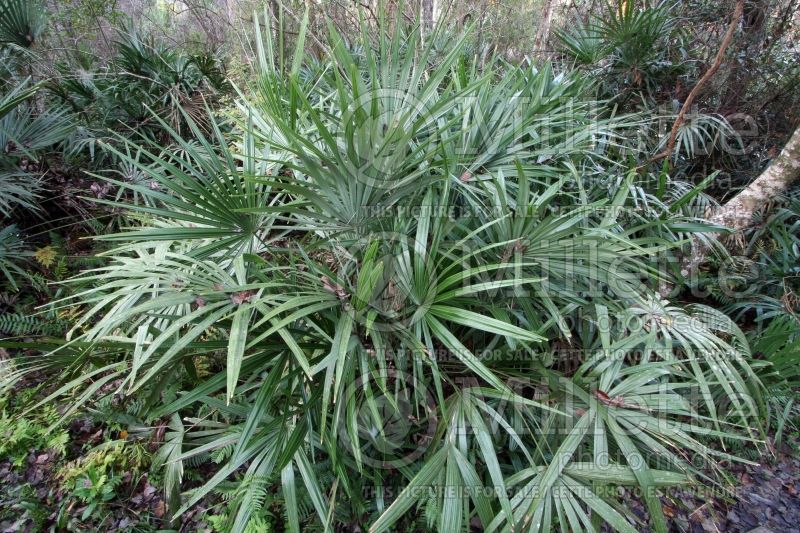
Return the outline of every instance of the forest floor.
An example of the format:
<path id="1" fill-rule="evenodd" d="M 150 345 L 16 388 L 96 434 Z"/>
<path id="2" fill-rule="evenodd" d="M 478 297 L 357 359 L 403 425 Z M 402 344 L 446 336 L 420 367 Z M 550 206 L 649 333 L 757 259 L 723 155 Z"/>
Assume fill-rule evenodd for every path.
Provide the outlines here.
<path id="1" fill-rule="evenodd" d="M 705 532 L 741 532 L 776 533 L 800 530 L 800 460 L 796 453 L 791 455 L 781 454 L 774 458 L 764 456 L 759 465 L 735 465 L 727 472 L 736 478 L 736 499 L 731 502 L 720 499 L 702 502 L 695 499 L 693 503 L 696 507 L 693 511 L 672 517 L 674 522 L 680 531 Z"/>
<path id="2" fill-rule="evenodd" d="M 723 494 L 721 490 L 713 491 L 697 491 L 689 488 L 670 491 L 662 499 L 663 509 L 670 523 L 670 530 L 674 532 L 707 533 L 735 532 L 740 533 L 779 533 L 791 531 L 800 531 L 800 454 L 797 441 L 793 440 L 785 449 L 785 453 L 777 452 L 773 455 L 765 455 L 754 461 L 755 465 L 737 463 L 728 468 L 727 472 L 735 485 L 733 494 Z M 627 504 L 646 524 L 647 512 L 643 502 L 628 497 Z"/>

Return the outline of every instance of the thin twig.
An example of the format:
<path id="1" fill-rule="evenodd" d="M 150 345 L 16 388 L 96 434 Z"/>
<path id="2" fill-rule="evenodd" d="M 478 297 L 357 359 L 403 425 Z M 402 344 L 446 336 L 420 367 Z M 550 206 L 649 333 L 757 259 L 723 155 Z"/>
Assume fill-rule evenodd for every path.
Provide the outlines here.
<path id="1" fill-rule="evenodd" d="M 703 85 L 718 71 L 723 61 L 726 50 L 732 41 L 735 32 L 743 13 L 744 0 L 738 0 L 733 15 L 732 19 L 724 36 L 714 62 L 711 66 L 695 85 L 685 100 L 673 125 L 670 134 L 665 150 L 649 159 L 644 166 L 648 165 L 672 154 L 676 141 L 679 128 L 684 122 L 686 113 L 690 108 Z"/>

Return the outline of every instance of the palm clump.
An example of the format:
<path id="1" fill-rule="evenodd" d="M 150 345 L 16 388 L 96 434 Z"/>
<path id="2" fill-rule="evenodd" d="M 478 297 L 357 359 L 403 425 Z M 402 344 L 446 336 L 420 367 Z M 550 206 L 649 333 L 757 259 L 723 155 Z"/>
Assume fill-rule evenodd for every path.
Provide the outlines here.
<path id="1" fill-rule="evenodd" d="M 304 24 L 293 57 L 280 58 L 270 37 L 257 30 L 257 76 L 251 87 L 241 91 L 234 125 L 211 119 L 204 128 L 184 113 L 191 141 L 161 118 L 153 117 L 171 137 L 170 150 L 151 139 L 107 148 L 144 175 L 148 184 L 106 179 L 141 200 L 135 203 L 100 200 L 129 209 L 130 228 L 105 238 L 117 244 L 106 265 L 79 276 L 82 290 L 60 304 L 84 309 L 67 345 L 17 371 L 53 366 L 69 377 L 51 398 L 75 390 L 75 409 L 110 383 L 116 395 L 145 398 L 137 415 L 144 422 L 169 421 L 159 456 L 173 513 L 181 514 L 216 489 L 231 497 L 230 527 L 241 532 L 273 494 L 280 495 L 288 529 L 341 527 L 454 530 L 596 530 L 603 521 L 619 531 L 635 531 L 641 526 L 618 497 L 616 486 L 640 487 L 654 529 L 667 530 L 658 491 L 701 481 L 712 482 L 716 460 L 735 460 L 712 442 L 760 438 L 760 386 L 749 366 L 749 347 L 743 334 L 725 315 L 705 306 L 680 307 L 660 299 L 656 290 L 667 275 L 659 266 L 701 224 L 681 211 L 699 192 L 668 181 L 652 192 L 623 156 L 622 136 L 637 120 L 610 115 L 602 103 L 585 99 L 592 87 L 581 77 L 493 59 L 482 67 L 465 52 L 468 35 L 422 35 L 400 23 L 364 30 L 355 47 L 332 30 L 324 60 L 309 61 L 303 52 Z M 216 461 L 216 474 L 198 489 L 182 486 L 183 464 Z"/>

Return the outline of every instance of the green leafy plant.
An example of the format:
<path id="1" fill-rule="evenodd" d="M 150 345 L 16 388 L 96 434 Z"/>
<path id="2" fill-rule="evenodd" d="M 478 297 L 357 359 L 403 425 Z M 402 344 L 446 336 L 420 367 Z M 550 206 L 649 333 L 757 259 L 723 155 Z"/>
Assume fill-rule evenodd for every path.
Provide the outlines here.
<path id="1" fill-rule="evenodd" d="M 39 0 L 3 0 L 0 4 L 0 43 L 11 43 L 24 48 L 29 48 L 37 41 L 45 25 L 45 11 Z"/>
<path id="2" fill-rule="evenodd" d="M 770 320 L 767 326 L 753 335 L 753 349 L 759 360 L 754 366 L 766 388 L 769 411 L 768 422 L 774 431 L 774 444 L 779 449 L 784 441 L 784 437 L 795 424 L 798 398 L 797 392 L 800 380 L 800 324 L 795 317 L 788 315 L 781 315 Z"/>
<path id="3" fill-rule="evenodd" d="M 8 218 L 17 207 L 35 211 L 40 209 L 36 201 L 42 186 L 39 169 L 36 163 L 38 152 L 57 144 L 64 140 L 73 127 L 64 112 L 56 110 L 35 114 L 24 103 L 37 92 L 39 86 L 29 87 L 26 79 L 14 85 L 0 99 L 0 147 L 5 155 L 0 163 L 0 214 Z"/>
<path id="4" fill-rule="evenodd" d="M 709 227 L 681 210 L 703 190 L 663 182 L 653 194 L 639 184 L 637 170 L 615 160 L 617 138 L 640 122 L 632 117 L 601 118 L 582 78 L 492 58 L 483 68 L 465 52 L 466 35 L 424 37 L 396 19 L 371 31 L 365 23 L 356 48 L 332 29 L 318 78 L 304 75 L 306 18 L 299 29 L 296 49 L 286 57 L 267 32 L 256 31 L 256 82 L 240 93 L 238 118 L 226 125 L 209 116 L 203 128 L 188 111 L 181 115 L 190 137 L 159 116 L 151 116 L 169 136 L 170 149 L 153 139 L 107 146 L 109 151 L 144 178 L 135 182 L 104 178 L 127 193 L 97 202 L 128 210 L 129 228 L 103 238 L 116 244 L 108 263 L 78 276 L 83 289 L 52 304 L 55 310 L 80 304 L 84 311 L 62 346 L 28 364 L 39 370 L 59 369 L 59 385 L 41 404 L 74 391 L 73 411 L 101 392 L 141 400 L 137 414 L 146 422 L 169 420 L 157 461 L 165 470 L 165 487 L 177 517 L 215 490 L 231 493 L 226 526 L 244 532 L 271 495 L 279 492 L 288 529 L 348 527 L 383 531 L 415 524 L 441 531 L 464 530 L 476 525 L 489 530 L 597 530 L 603 521 L 621 532 L 644 527 L 611 489 L 618 486 L 640 487 L 654 530 L 668 530 L 658 493 L 664 487 L 718 481 L 716 460 L 738 460 L 710 445 L 713 440 L 759 441 L 764 404 L 745 335 L 727 316 L 702 304 L 682 307 L 657 297 L 666 277 L 654 260 L 682 245 L 683 236 Z M 200 486 L 181 492 L 185 465 L 210 462 L 215 473 Z M 451 38 L 440 56 L 430 44 Z M 86 496 L 102 502 L 104 488 Z"/>
<path id="5" fill-rule="evenodd" d="M 743 237 L 743 244 L 734 248 L 741 253 L 730 261 L 720 265 L 718 277 L 722 283 L 711 286 L 713 296 L 726 305 L 725 310 L 738 319 L 752 316 L 760 330 L 769 325 L 771 320 L 788 313 L 797 322 L 800 318 L 800 236 L 800 189 L 789 190 L 785 197 L 775 199 L 775 209 L 765 215 L 759 215 L 759 220 Z"/>
<path id="6" fill-rule="evenodd" d="M 25 315 L 18 313 L 4 313 L 0 315 L 0 332 L 11 336 L 38 335 L 61 335 L 66 332 L 69 326 L 69 321 L 44 315 Z"/>
<path id="7" fill-rule="evenodd" d="M 681 32 L 681 21 L 675 13 L 674 3 L 664 1 L 644 4 L 634 1 L 627 1 L 619 4 L 609 3 L 600 15 L 592 15 L 588 23 L 576 21 L 569 30 L 560 30 L 556 32 L 565 52 L 579 64 L 587 67 L 602 80 L 603 92 L 624 103 L 634 94 L 646 95 L 653 98 L 661 91 L 667 80 L 685 72 L 684 58 L 680 53 L 680 46 L 674 46 L 673 40 L 680 42 Z"/>
<path id="8" fill-rule="evenodd" d="M 25 80 L 14 87 L 0 99 L 0 120 L 15 109 L 18 105 L 34 95 L 39 88 L 38 86 L 28 87 L 28 80 Z"/>
<path id="9" fill-rule="evenodd" d="M 25 279 L 28 275 L 27 271 L 22 267 L 21 263 L 31 254 L 20 237 L 18 229 L 14 224 L 0 229 L 0 268 L 6 280 L 14 290 L 18 288 L 18 280 Z"/>
<path id="10" fill-rule="evenodd" d="M 177 131 L 189 134 L 182 113 L 188 113 L 198 123 L 203 123 L 207 106 L 212 105 L 226 85 L 219 61 L 213 55 L 204 53 L 192 54 L 167 45 L 132 28 L 121 27 L 113 44 L 115 55 L 106 63 L 99 65 L 95 56 L 89 50 L 77 50 L 70 59 L 56 66 L 63 76 L 47 85 L 51 92 L 83 120 L 84 127 L 73 137 L 66 153 L 72 157 L 88 152 L 95 164 L 106 161 L 97 150 L 99 143 L 111 141 L 118 134 L 128 137 L 144 137 L 161 142 L 168 140 L 154 114 L 160 116 Z"/>
<path id="11" fill-rule="evenodd" d="M 81 516 L 81 520 L 86 520 L 104 504 L 112 500 L 116 497 L 115 488 L 122 479 L 115 476 L 109 477 L 108 474 L 101 474 L 95 467 L 90 467 L 82 477 L 78 478 L 75 482 L 75 486 L 72 492 L 73 496 L 79 499 L 85 506 Z"/>
<path id="12" fill-rule="evenodd" d="M 57 411 L 51 407 L 46 408 L 35 417 L 21 417 L 19 409 L 9 409 L 8 401 L 5 397 L 0 400 L 3 404 L 0 413 L 0 435 L 3 439 L 0 443 L 0 454 L 10 459 L 13 465 L 17 467 L 21 466 L 28 456 L 30 449 L 49 451 L 56 455 L 63 454 L 68 441 L 68 434 L 62 430 L 52 431 L 52 425 L 60 419 Z"/>

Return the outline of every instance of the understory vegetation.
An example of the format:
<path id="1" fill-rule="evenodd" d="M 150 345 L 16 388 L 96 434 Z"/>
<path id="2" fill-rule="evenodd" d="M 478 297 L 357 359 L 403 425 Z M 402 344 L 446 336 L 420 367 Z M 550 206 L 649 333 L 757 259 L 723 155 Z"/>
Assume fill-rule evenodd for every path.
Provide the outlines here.
<path id="1" fill-rule="evenodd" d="M 686 120 L 677 117 L 691 90 L 713 62 L 737 2 L 625 2 L 548 14 L 542 35 L 550 55 L 525 53 L 526 41 L 504 45 L 490 30 L 510 23 L 498 5 L 481 14 L 457 2 L 428 17 L 425 3 L 370 2 L 358 9 L 323 3 L 246 2 L 219 28 L 200 14 L 201 43 L 181 25 L 175 2 L 155 3 L 167 22 L 111 15 L 98 5 L 0 0 L 0 283 L 0 473 L 8 486 L 0 499 L 0 521 L 7 530 L 422 531 L 668 531 L 675 512 L 666 502 L 678 490 L 735 499 L 734 464 L 754 465 L 795 449 L 800 353 L 800 189 L 793 185 L 759 209 L 750 226 L 737 232 L 710 222 L 710 214 L 751 183 L 774 160 L 798 124 L 796 1 L 778 2 L 755 18 L 748 6 L 724 64 Z M 687 257 L 701 246 L 709 252 L 700 268 L 686 268 Z"/>

